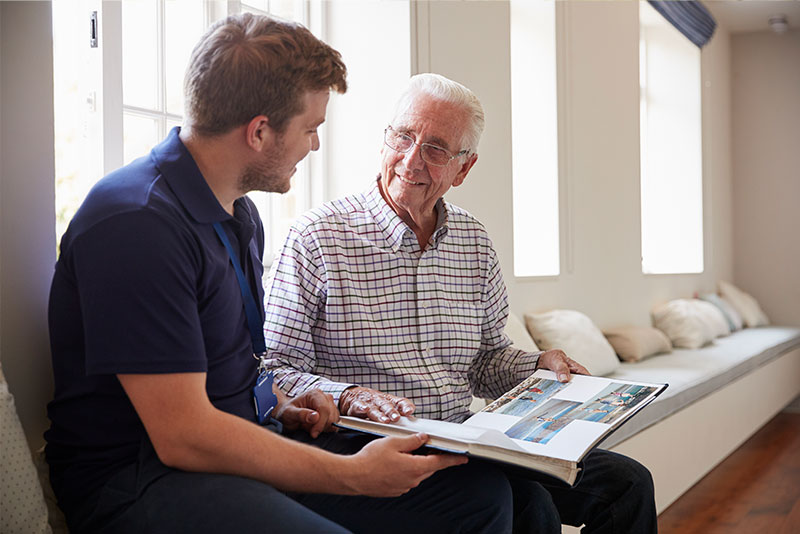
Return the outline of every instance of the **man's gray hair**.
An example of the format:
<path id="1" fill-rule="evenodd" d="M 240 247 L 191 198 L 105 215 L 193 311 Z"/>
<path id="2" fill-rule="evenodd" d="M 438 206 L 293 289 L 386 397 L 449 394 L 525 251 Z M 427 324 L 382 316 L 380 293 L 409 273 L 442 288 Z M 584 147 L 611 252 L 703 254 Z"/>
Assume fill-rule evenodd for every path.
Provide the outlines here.
<path id="1" fill-rule="evenodd" d="M 398 100 L 395 110 L 395 116 L 407 109 L 415 97 L 423 93 L 436 99 L 463 107 L 468 114 L 467 128 L 462 139 L 462 145 L 457 150 L 467 149 L 471 152 L 476 152 L 485 123 L 483 107 L 475 94 L 469 89 L 463 85 L 438 74 L 430 73 L 423 73 L 412 76 L 407 87 Z"/>

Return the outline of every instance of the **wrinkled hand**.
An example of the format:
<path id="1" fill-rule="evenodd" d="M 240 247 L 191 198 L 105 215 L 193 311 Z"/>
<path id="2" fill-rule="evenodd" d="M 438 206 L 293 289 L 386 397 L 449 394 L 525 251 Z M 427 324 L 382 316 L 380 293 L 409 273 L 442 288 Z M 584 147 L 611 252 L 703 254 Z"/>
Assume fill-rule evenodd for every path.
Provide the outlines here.
<path id="1" fill-rule="evenodd" d="M 349 472 L 353 474 L 351 491 L 355 494 L 377 497 L 394 497 L 402 495 L 418 485 L 425 479 L 440 469 L 467 463 L 466 456 L 447 454 L 413 455 L 409 453 L 421 447 L 428 439 L 428 435 L 418 433 L 404 437 L 388 437 L 372 441 L 351 458 L 357 466 Z"/>
<path id="2" fill-rule="evenodd" d="M 364 418 L 379 422 L 397 422 L 401 416 L 407 416 L 413 414 L 415 407 L 414 403 L 409 399 L 392 395 L 368 388 L 357 386 L 345 390 L 340 397 L 339 408 L 340 414 Z"/>
<path id="3" fill-rule="evenodd" d="M 560 382 L 566 382 L 570 380 L 571 373 L 586 375 L 590 374 L 587 369 L 577 362 L 568 357 L 562 350 L 556 349 L 546 351 L 539 356 L 539 360 L 537 368 L 542 369 L 548 369 L 555 372 Z"/>
<path id="4" fill-rule="evenodd" d="M 291 399 L 278 390 L 276 394 L 280 400 L 274 417 L 282 423 L 287 429 L 292 430 L 302 428 L 308 432 L 312 438 L 318 437 L 321 432 L 333 430 L 333 424 L 339 420 L 339 413 L 331 395 L 317 389 L 313 389 Z"/>

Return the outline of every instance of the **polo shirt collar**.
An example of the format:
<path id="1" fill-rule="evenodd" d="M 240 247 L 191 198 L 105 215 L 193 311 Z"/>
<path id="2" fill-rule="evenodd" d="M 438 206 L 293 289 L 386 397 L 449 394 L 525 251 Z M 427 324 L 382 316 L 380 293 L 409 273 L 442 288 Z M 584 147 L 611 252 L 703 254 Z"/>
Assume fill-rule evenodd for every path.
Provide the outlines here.
<path id="1" fill-rule="evenodd" d="M 416 243 L 416 239 L 412 230 L 391 207 L 382 196 L 379 188 L 380 174 L 364 195 L 366 207 L 372 215 L 374 221 L 386 241 L 395 253 L 402 246 L 405 236 L 410 233 Z M 437 218 L 436 228 L 433 234 L 432 248 L 436 248 L 448 231 L 449 205 L 442 197 L 436 202 Z"/>
<path id="2" fill-rule="evenodd" d="M 179 137 L 180 127 L 175 127 L 169 133 L 165 140 L 151 150 L 151 156 L 160 172 L 190 216 L 200 223 L 212 223 L 229 219 L 232 217 L 225 211 L 208 185 L 192 156 Z"/>

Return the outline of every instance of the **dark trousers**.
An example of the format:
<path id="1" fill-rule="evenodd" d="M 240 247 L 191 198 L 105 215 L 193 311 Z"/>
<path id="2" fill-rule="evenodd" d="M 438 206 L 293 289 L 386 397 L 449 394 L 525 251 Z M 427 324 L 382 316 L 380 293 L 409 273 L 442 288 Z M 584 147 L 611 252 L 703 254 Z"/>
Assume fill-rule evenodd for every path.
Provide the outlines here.
<path id="1" fill-rule="evenodd" d="M 602 450 L 593 451 L 586 459 L 582 478 L 574 488 L 561 488 L 505 474 L 495 466 L 478 461 L 440 471 L 403 496 L 395 498 L 283 493 L 262 482 L 236 476 L 184 472 L 166 467 L 159 460 L 150 446 L 145 446 L 137 463 L 122 470 L 109 481 L 85 509 L 68 514 L 71 532 L 134 533 L 348 533 L 508 533 L 524 533 L 559 533 L 562 523 L 578 526 L 585 523 L 584 533 L 647 534 L 657 532 L 652 480 L 648 470 L 629 458 Z M 341 432 L 323 435 L 312 443 L 334 452 L 352 455 L 371 438 L 358 434 Z M 310 438 L 295 433 L 294 438 L 311 442 Z"/>
<path id="2" fill-rule="evenodd" d="M 501 472 L 489 466 L 476 462 L 439 471 L 403 496 L 392 498 L 284 493 L 262 482 L 236 476 L 185 472 L 163 466 L 150 445 L 146 443 L 136 464 L 126 467 L 112 478 L 84 510 L 66 511 L 71 533 L 191 533 L 195 534 L 304 533 L 332 533 L 365 532 L 419 534 L 428 533 L 510 533 L 513 514 L 511 488 Z M 324 435 L 313 443 L 334 452 L 354 453 L 372 438 L 365 436 L 342 432 Z"/>
<path id="3" fill-rule="evenodd" d="M 578 483 L 571 488 L 549 485 L 515 477 L 508 477 L 513 490 L 514 510 L 514 533 L 519 534 L 528 533 L 532 534 L 561 533 L 561 523 L 576 526 L 585 525 L 582 534 L 649 534 L 658 532 L 652 476 L 646 468 L 631 458 L 597 448 L 584 458 L 584 469 Z"/>

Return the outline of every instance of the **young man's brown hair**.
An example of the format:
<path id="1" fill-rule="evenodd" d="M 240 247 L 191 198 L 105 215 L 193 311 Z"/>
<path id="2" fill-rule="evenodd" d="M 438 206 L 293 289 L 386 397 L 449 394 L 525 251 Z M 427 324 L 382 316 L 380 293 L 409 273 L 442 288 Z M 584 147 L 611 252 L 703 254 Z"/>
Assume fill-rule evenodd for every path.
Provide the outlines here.
<path id="1" fill-rule="evenodd" d="M 331 89 L 341 93 L 346 92 L 346 69 L 339 52 L 315 37 L 308 29 L 297 23 L 247 13 L 230 16 L 212 26 L 201 39 L 193 51 L 184 81 L 186 125 L 201 135 L 212 136 L 225 133 L 259 115 L 268 117 L 270 127 L 277 132 L 282 132 L 290 118 L 302 111 L 302 97 L 308 91 Z"/>

